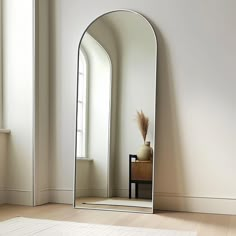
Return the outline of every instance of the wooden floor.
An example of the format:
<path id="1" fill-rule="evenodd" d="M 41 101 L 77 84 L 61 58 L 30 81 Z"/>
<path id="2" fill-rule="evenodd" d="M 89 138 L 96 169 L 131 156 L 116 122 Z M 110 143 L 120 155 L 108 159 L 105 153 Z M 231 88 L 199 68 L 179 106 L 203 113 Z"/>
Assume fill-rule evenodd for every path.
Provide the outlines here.
<path id="1" fill-rule="evenodd" d="M 236 216 L 194 213 L 176 212 L 158 212 L 154 214 L 127 213 L 121 212 L 75 209 L 71 205 L 57 204 L 46 204 L 46 205 L 35 207 L 30 207 L 10 205 L 0 205 L 0 221 L 6 220 L 18 216 L 58 220 L 81 222 L 101 224 L 119 225 L 123 226 L 146 227 L 164 229 L 186 230 L 191 231 L 197 231 L 199 236 L 236 236 Z"/>

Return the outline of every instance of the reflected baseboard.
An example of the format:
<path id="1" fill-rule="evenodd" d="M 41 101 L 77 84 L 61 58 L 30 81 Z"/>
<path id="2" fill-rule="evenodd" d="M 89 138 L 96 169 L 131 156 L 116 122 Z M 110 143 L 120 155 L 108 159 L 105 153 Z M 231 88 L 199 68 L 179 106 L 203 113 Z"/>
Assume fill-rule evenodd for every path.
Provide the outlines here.
<path id="1" fill-rule="evenodd" d="M 112 190 L 113 196 L 117 196 L 123 198 L 128 198 L 129 194 L 129 190 L 127 189 L 114 189 Z M 141 189 L 140 187 L 139 192 L 139 196 L 141 196 L 143 198 L 150 199 L 151 197 L 151 191 L 148 189 L 145 188 Z M 133 186 L 131 190 L 132 196 L 135 196 L 135 189 Z"/>
<path id="2" fill-rule="evenodd" d="M 107 189 L 76 189 L 76 196 L 79 197 L 85 197 L 89 196 L 94 197 L 107 197 Z"/>

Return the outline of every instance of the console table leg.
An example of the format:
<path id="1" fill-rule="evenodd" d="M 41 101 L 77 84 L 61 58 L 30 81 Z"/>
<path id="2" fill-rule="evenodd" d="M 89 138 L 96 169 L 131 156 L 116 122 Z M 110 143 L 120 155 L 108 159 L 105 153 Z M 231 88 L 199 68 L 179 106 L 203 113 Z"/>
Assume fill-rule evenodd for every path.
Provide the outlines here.
<path id="1" fill-rule="evenodd" d="M 135 185 L 135 198 L 138 198 L 138 188 L 139 184 L 137 182 Z"/>
<path id="2" fill-rule="evenodd" d="M 129 180 L 129 198 L 131 198 L 131 182 Z"/>

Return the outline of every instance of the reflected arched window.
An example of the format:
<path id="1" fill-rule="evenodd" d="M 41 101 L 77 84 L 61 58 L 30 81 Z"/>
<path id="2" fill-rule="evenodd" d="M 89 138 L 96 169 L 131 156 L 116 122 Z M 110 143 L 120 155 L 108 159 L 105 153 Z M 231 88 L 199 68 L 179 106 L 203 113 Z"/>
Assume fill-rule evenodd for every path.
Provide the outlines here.
<path id="1" fill-rule="evenodd" d="M 85 52 L 82 50 L 80 51 L 79 60 L 79 64 L 78 85 L 78 99 L 77 104 L 78 102 L 77 127 L 77 158 L 85 158 L 87 153 L 86 152 L 86 123 L 87 103 L 87 80 L 88 82 L 87 75 L 87 65 L 86 56 Z"/>

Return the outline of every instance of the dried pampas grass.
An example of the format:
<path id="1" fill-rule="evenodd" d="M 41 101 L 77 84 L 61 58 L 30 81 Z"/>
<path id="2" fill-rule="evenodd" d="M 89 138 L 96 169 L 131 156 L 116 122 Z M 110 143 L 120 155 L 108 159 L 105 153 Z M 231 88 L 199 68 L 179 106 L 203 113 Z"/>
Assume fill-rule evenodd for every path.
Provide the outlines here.
<path id="1" fill-rule="evenodd" d="M 149 118 L 145 116 L 142 110 L 140 111 L 141 112 L 137 111 L 137 117 L 136 115 L 138 127 L 142 135 L 144 142 L 145 143 L 146 138 L 148 130 L 149 124 Z"/>

